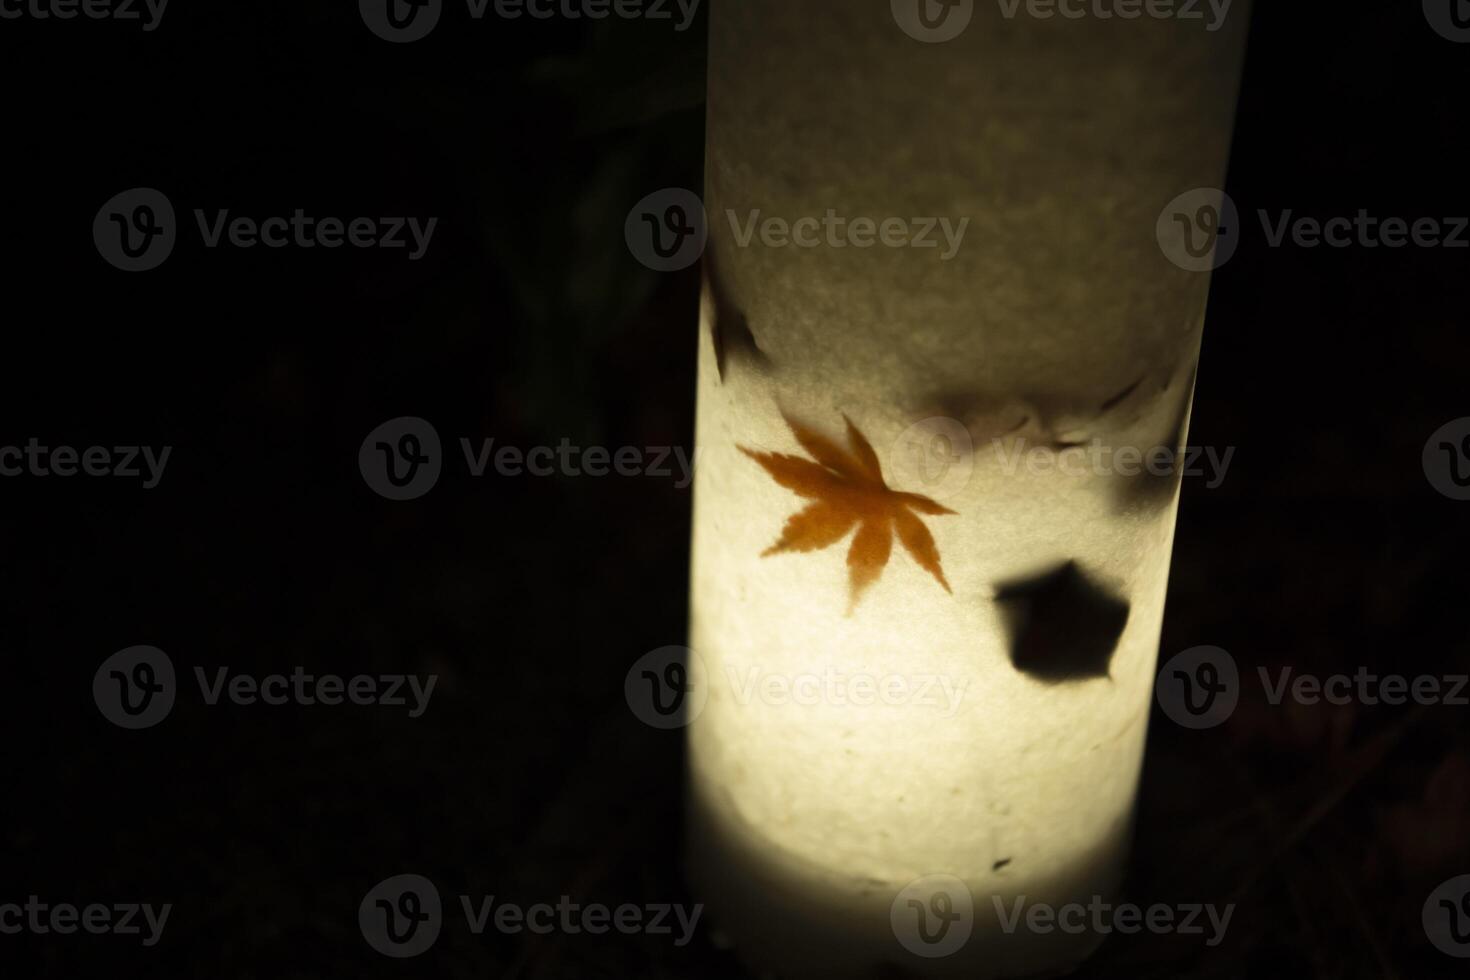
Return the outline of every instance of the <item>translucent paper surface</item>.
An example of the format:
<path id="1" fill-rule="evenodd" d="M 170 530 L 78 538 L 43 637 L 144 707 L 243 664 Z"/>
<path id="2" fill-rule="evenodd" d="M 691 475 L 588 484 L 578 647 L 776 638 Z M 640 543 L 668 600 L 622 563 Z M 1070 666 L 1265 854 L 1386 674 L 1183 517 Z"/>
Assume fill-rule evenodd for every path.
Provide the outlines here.
<path id="1" fill-rule="evenodd" d="M 1175 20 L 1038 20 L 978 5 L 969 28 L 948 43 L 922 44 L 901 30 L 886 4 L 727 0 L 712 9 L 707 190 L 711 256 L 700 342 L 691 647 L 710 698 L 690 729 L 694 875 L 745 955 L 786 972 L 865 973 L 884 963 L 977 976 L 1022 975 L 1077 960 L 1098 937 L 1007 937 L 995 930 L 992 895 L 1058 903 L 1113 890 L 1126 845 L 1145 735 L 1177 501 L 1176 479 L 1123 475 L 1113 463 L 1060 466 L 1062 447 L 1176 447 L 1184 437 L 1209 278 L 1170 263 L 1155 233 L 1162 208 L 1184 191 L 1223 184 L 1245 10 L 1216 32 Z M 849 554 L 856 530 L 828 546 L 771 553 L 789 518 L 815 502 L 760 462 L 777 454 L 819 463 L 791 423 L 853 452 L 848 420 L 876 454 L 887 489 L 921 495 L 953 513 L 921 513 L 945 582 L 897 534 L 875 580 L 855 596 Z M 1047 610 L 1090 628 L 1088 596 L 1127 612 L 1098 669 L 1062 680 L 1014 663 L 1036 604 L 997 601 L 1009 583 L 1043 581 L 1070 565 L 1087 591 L 1057 587 Z M 946 958 L 912 959 L 890 928 L 890 905 L 904 886 L 927 875 L 956 876 L 975 897 L 974 936 Z M 935 223 L 936 248 L 778 245 L 742 237 L 753 221 L 825 217 Z M 968 222 L 952 258 L 937 221 Z M 816 691 L 812 677 L 829 679 L 813 698 L 781 693 L 781 681 Z M 865 677 L 881 692 L 870 699 L 851 688 Z"/>

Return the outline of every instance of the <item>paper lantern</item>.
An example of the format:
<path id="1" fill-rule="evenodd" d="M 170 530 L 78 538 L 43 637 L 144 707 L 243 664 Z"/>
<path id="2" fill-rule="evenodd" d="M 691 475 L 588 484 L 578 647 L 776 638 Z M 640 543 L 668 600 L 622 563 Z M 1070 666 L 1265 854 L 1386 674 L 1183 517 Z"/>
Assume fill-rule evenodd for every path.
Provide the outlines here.
<path id="1" fill-rule="evenodd" d="M 1115 894 L 1126 858 L 1152 687 L 1180 481 L 1145 465 L 1149 451 L 1182 443 L 1192 394 L 1210 273 L 1170 259 L 1169 201 L 1223 184 L 1247 11 L 1239 4 L 1219 29 L 1181 19 L 1043 18 L 975 5 L 958 34 L 927 38 L 938 4 L 726 0 L 711 9 L 707 182 L 709 240 L 700 345 L 690 647 L 708 699 L 690 727 L 690 875 L 716 923 L 750 964 L 782 976 L 1037 976 L 1079 963 L 1103 937 L 1001 928 L 996 902 L 1057 905 Z"/>

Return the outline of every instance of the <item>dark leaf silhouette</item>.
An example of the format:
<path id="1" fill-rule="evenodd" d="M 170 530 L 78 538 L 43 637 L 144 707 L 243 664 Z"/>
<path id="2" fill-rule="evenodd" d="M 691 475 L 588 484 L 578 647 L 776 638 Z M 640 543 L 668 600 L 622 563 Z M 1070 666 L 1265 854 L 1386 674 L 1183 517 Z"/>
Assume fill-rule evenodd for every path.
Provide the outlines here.
<path id="1" fill-rule="evenodd" d="M 1125 512 L 1136 510 L 1150 510 L 1162 507 L 1171 501 L 1180 482 L 1185 463 L 1184 451 L 1185 427 L 1189 412 L 1198 368 L 1197 363 L 1191 370 L 1178 407 L 1170 423 L 1165 447 L 1174 452 L 1173 464 L 1168 473 L 1161 475 L 1145 466 L 1136 474 L 1118 477 L 1115 492 L 1115 502 L 1118 510 Z"/>
<path id="2" fill-rule="evenodd" d="M 1130 613 L 1130 603 L 1092 582 L 1072 560 L 1039 576 L 1002 584 L 996 588 L 996 599 L 1005 609 L 1011 628 L 1011 659 L 1016 669 L 1038 680 L 1051 684 L 1109 676 L 1110 663 Z"/>
<path id="3" fill-rule="evenodd" d="M 1015 441 L 1057 449 L 1087 444 L 1099 429 L 1128 423 L 1137 418 L 1168 388 L 1172 379 L 1166 376 L 1161 385 L 1149 383 L 1149 376 L 1142 375 L 1101 401 L 1086 401 L 1069 394 L 1032 390 L 1006 392 L 968 389 L 951 389 L 935 392 L 920 406 L 921 410 L 957 420 L 970 431 L 976 451 L 985 448 L 994 440 Z"/>
<path id="4" fill-rule="evenodd" d="M 1102 414 L 1110 411 L 1122 403 L 1139 388 L 1144 378 L 1140 377 L 1116 394 L 1104 401 L 1099 410 Z"/>
<path id="5" fill-rule="evenodd" d="M 712 245 L 705 255 L 704 280 L 713 306 L 711 332 L 718 373 L 722 383 L 727 375 L 727 365 L 733 357 L 739 357 L 762 369 L 770 367 L 770 359 L 760 348 L 744 314 L 730 299 L 726 282 L 720 275 L 718 262 Z"/>
<path id="6" fill-rule="evenodd" d="M 760 452 L 740 447 L 780 485 L 813 502 L 787 520 L 779 538 L 763 555 L 822 550 L 836 543 L 856 528 L 847 558 L 850 580 L 850 613 L 866 588 L 878 579 L 889 560 L 895 535 L 914 560 L 950 592 L 932 534 L 916 514 L 951 515 L 955 513 L 924 496 L 892 490 L 884 482 L 880 462 L 870 443 L 845 415 L 848 449 L 783 414 L 783 418 L 811 459 L 787 454 Z"/>

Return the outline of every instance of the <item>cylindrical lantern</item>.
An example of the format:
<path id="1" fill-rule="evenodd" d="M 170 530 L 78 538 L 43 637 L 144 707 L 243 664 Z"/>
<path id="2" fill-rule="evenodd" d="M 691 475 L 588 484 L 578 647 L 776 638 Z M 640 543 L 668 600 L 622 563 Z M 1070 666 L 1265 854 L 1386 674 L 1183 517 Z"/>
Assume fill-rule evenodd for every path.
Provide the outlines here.
<path id="1" fill-rule="evenodd" d="M 714 921 L 746 961 L 777 976 L 1033 976 L 1060 973 L 1089 955 L 1101 934 L 1028 930 L 1025 911 L 1114 895 L 1126 855 L 1151 697 L 1179 483 L 1165 451 L 1183 443 L 1201 337 L 1213 233 L 1226 164 L 1247 10 L 1237 3 L 1222 21 L 1158 16 L 1161 5 L 1122 5 L 1138 16 L 1106 16 L 1100 5 L 944 4 L 923 0 L 721 0 L 711 12 L 706 199 L 710 232 L 700 345 L 690 648 L 703 708 L 690 727 L 690 873 Z"/>

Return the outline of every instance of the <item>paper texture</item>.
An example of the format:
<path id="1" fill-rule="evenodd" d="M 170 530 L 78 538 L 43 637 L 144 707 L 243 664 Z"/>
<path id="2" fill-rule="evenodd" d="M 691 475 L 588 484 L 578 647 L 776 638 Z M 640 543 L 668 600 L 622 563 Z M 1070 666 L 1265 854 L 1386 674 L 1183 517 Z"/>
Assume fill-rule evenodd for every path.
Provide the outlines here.
<path id="1" fill-rule="evenodd" d="M 903 959 L 887 919 L 895 894 L 916 877 L 943 873 L 965 881 L 978 903 L 971 952 L 985 949 L 983 973 L 960 954 L 924 967 L 1009 976 L 1082 955 L 1089 939 L 1013 937 L 996 953 L 991 894 L 1057 901 L 1112 888 L 1127 838 L 1146 730 L 1177 498 L 1174 478 L 1120 475 L 1114 461 L 1061 464 L 1064 447 L 1176 447 L 1184 437 L 1209 279 L 1168 262 L 1154 231 L 1162 207 L 1185 190 L 1222 186 L 1246 13 L 1216 33 L 1176 21 L 1043 21 L 978 5 L 965 33 L 941 45 L 915 42 L 882 4 L 738 0 L 712 8 L 706 205 L 711 254 L 700 340 L 691 643 L 711 696 L 690 730 L 695 875 L 721 890 L 738 944 L 760 946 L 738 923 L 810 915 L 776 946 L 849 930 L 839 957 Z M 827 546 L 770 554 L 789 517 L 822 500 L 786 486 L 756 454 L 813 459 L 787 418 L 850 451 L 847 419 L 873 449 L 889 491 L 921 495 L 954 514 L 921 514 L 949 589 L 894 532 L 886 563 L 855 600 L 849 554 L 856 531 Z M 1027 607 L 1105 634 L 1120 603 L 1126 618 L 1093 674 L 1059 681 L 1014 665 Z M 861 217 L 904 220 L 912 235 L 932 218 L 937 248 L 837 245 Z M 759 230 L 770 217 L 804 225 L 818 246 L 782 245 Z M 1041 630 L 1034 647 L 1044 659 L 1098 639 Z M 1036 582 L 1018 603 L 996 601 L 1009 583 Z M 889 693 L 860 704 L 865 683 Z"/>

